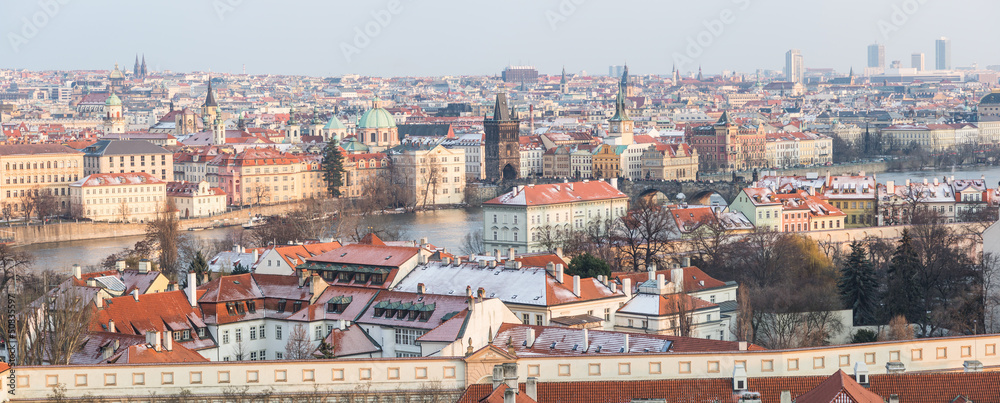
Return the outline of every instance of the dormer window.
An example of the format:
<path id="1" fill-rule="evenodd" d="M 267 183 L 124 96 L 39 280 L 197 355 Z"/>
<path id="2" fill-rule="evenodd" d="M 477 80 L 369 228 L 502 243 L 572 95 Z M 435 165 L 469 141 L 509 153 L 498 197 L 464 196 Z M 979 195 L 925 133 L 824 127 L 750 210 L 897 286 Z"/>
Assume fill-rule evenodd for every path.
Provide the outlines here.
<path id="1" fill-rule="evenodd" d="M 374 317 L 382 317 L 386 310 L 384 308 L 380 308 L 376 307 L 374 310 Z"/>
<path id="2" fill-rule="evenodd" d="M 247 309 L 249 313 L 254 313 L 256 312 L 255 301 L 247 301 Z"/>
<path id="3" fill-rule="evenodd" d="M 278 301 L 277 310 L 278 313 L 282 313 L 285 312 L 287 301 L 283 299 L 282 299 Z"/>
<path id="4" fill-rule="evenodd" d="M 300 301 L 295 301 L 293 305 L 293 311 L 295 312 L 299 312 L 297 311 L 301 310 L 302 302 Z"/>
<path id="5" fill-rule="evenodd" d="M 245 308 L 243 302 L 236 302 L 235 305 L 236 310 L 239 315 L 244 315 L 245 313 Z"/>
<path id="6" fill-rule="evenodd" d="M 235 304 L 231 302 L 227 302 L 226 304 L 226 308 L 229 315 L 235 315 Z"/>

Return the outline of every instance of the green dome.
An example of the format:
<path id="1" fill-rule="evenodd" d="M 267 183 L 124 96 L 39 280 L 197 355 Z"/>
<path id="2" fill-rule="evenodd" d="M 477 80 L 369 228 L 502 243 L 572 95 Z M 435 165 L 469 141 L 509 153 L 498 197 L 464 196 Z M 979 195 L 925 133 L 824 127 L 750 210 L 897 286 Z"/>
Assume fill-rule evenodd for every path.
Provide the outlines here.
<path id="1" fill-rule="evenodd" d="M 116 94 L 112 93 L 110 97 L 107 98 L 105 106 L 118 106 L 122 105 L 122 101 L 120 99 Z"/>
<path id="2" fill-rule="evenodd" d="M 393 116 L 388 111 L 381 107 L 381 100 L 376 96 L 373 101 L 373 108 L 365 112 L 358 121 L 357 128 L 362 129 L 392 128 L 396 126 Z"/>
<path id="3" fill-rule="evenodd" d="M 347 129 L 334 113 L 324 127 L 324 129 Z"/>
<path id="4" fill-rule="evenodd" d="M 365 152 L 369 151 L 369 147 L 361 142 L 356 138 L 351 138 L 340 144 L 346 152 L 351 153 Z"/>

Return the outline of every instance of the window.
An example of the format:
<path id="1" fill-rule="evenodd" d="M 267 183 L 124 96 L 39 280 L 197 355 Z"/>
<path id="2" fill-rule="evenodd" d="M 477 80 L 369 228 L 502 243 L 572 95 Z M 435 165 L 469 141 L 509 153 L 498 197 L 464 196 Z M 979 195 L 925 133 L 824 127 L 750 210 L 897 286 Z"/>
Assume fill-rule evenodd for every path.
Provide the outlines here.
<path id="1" fill-rule="evenodd" d="M 280 360 L 284 359 L 283 358 L 283 352 L 277 351 L 279 352 L 275 352 L 275 359 Z"/>
<path id="2" fill-rule="evenodd" d="M 396 344 L 409 345 L 415 345 L 416 339 L 423 335 L 424 332 L 414 329 L 397 328 L 395 331 L 395 340 Z"/>
<path id="3" fill-rule="evenodd" d="M 530 314 L 524 313 L 526 314 L 522 314 L 522 322 L 525 324 L 530 324 Z"/>
<path id="4" fill-rule="evenodd" d="M 259 334 L 261 339 L 266 339 L 266 329 L 265 325 L 261 324 L 259 328 Z"/>
<path id="5" fill-rule="evenodd" d="M 224 330 L 222 334 L 222 343 L 224 344 L 228 344 L 229 342 L 229 330 Z"/>
<path id="6" fill-rule="evenodd" d="M 255 326 L 251 326 L 249 332 L 250 340 L 256 340 L 257 338 L 257 329 Z"/>
<path id="7" fill-rule="evenodd" d="M 322 336 L 322 326 L 317 326 L 315 329 L 315 340 L 321 340 Z"/>
<path id="8" fill-rule="evenodd" d="M 280 325 L 276 325 L 275 328 L 275 339 L 280 340 L 282 339 L 282 326 Z"/>
<path id="9" fill-rule="evenodd" d="M 242 341 L 242 329 L 236 329 L 235 332 L 235 341 L 238 343 Z"/>
<path id="10" fill-rule="evenodd" d="M 255 301 L 248 301 L 246 302 L 247 310 L 250 313 L 254 313 L 256 312 L 255 305 Z"/>
<path id="11" fill-rule="evenodd" d="M 543 324 L 543 316 L 540 314 L 536 314 L 535 319 L 536 317 L 536 325 L 538 326 L 542 326 Z"/>

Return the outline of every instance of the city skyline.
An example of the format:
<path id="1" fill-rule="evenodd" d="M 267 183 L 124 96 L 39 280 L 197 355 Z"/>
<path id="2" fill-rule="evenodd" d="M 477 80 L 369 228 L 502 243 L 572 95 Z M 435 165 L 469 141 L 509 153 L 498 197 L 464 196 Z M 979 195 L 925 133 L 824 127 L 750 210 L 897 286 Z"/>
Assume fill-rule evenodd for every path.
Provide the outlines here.
<path id="1" fill-rule="evenodd" d="M 491 8 L 449 0 L 431 7 L 399 2 L 368 4 L 327 4 L 318 2 L 296 7 L 257 4 L 235 0 L 185 1 L 140 5 L 114 0 L 105 0 L 102 7 L 74 8 L 74 3 L 53 1 L 49 7 L 40 3 L 11 4 L 0 20 L 7 42 L 0 46 L 1 67 L 38 70 L 111 69 L 115 62 L 129 67 L 136 53 L 145 54 L 151 71 L 207 71 L 233 73 L 270 74 L 329 76 L 352 74 L 379 76 L 496 75 L 507 65 L 534 65 L 543 74 L 558 74 L 564 64 L 570 74 L 603 75 L 610 65 L 628 63 L 633 74 L 669 74 L 675 63 L 683 73 L 733 71 L 782 70 L 785 51 L 800 48 L 809 68 L 826 67 L 844 73 L 853 67 L 860 71 L 866 64 L 866 47 L 874 42 L 885 45 L 887 61 L 906 60 L 914 53 L 934 54 L 934 41 L 943 35 L 954 41 L 952 67 L 998 65 L 1000 61 L 980 59 L 975 49 L 986 49 L 988 39 L 973 28 L 988 22 L 989 11 L 962 16 L 963 26 L 939 27 L 936 19 L 957 20 L 961 7 L 935 3 L 883 3 L 874 7 L 854 0 L 831 7 L 801 5 L 787 1 L 767 4 L 738 0 L 717 5 L 689 4 L 663 4 L 635 1 L 623 5 L 572 0 L 547 3 L 516 1 L 505 7 Z M 607 27 L 608 17 L 631 19 L 631 23 Z M 678 17 L 664 28 L 648 28 L 662 25 L 664 13 Z M 855 29 L 844 31 L 839 16 L 851 19 Z M 822 20 L 795 17 L 811 13 L 824 13 Z M 757 24 L 764 19 L 781 19 L 785 24 Z M 871 11 L 851 14 L 852 3 Z M 1000 4 L 982 6 L 1000 10 Z M 634 13 L 639 7 L 651 12 Z"/>

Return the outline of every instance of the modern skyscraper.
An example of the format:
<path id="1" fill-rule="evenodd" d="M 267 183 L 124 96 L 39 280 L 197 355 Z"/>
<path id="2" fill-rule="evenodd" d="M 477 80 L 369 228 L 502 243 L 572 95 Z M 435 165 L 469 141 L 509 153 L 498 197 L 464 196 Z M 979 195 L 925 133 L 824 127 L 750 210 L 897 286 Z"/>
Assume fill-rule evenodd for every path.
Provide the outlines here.
<path id="1" fill-rule="evenodd" d="M 612 65 L 610 66 L 609 67 L 609 76 L 616 77 L 621 77 L 626 66 L 622 65 Z"/>
<path id="2" fill-rule="evenodd" d="M 786 54 L 785 71 L 786 81 L 798 83 L 803 82 L 804 72 L 803 58 L 799 49 L 791 49 Z"/>
<path id="3" fill-rule="evenodd" d="M 885 50 L 884 45 L 876 44 L 868 45 L 868 62 L 867 67 L 874 68 L 885 68 Z"/>
<path id="4" fill-rule="evenodd" d="M 519 176 L 520 160 L 519 129 L 519 120 L 514 110 L 508 110 L 507 98 L 505 93 L 497 93 L 493 119 L 484 118 L 485 146 L 485 159 L 484 157 L 486 179 L 495 182 L 507 179 L 515 179 Z"/>
<path id="5" fill-rule="evenodd" d="M 914 53 L 911 57 L 911 67 L 921 71 L 925 70 L 925 57 L 924 53 Z"/>
<path id="6" fill-rule="evenodd" d="M 951 40 L 945 37 L 942 37 L 936 41 L 935 48 L 935 68 L 938 70 L 952 70 L 951 59 Z"/>

